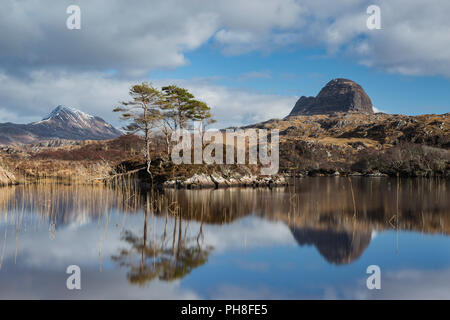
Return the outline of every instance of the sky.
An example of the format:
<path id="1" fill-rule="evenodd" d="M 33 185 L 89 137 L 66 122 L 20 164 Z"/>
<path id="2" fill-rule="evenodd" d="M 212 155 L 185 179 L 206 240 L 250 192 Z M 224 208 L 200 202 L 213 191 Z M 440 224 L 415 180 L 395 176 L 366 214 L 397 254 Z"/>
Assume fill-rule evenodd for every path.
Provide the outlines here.
<path id="1" fill-rule="evenodd" d="M 147 80 L 157 87 L 170 84 L 182 85 L 210 106 L 218 127 L 238 126 L 286 116 L 301 95 L 315 96 L 326 83 L 334 78 L 347 78 L 358 82 L 370 96 L 376 110 L 396 114 L 448 113 L 450 109 L 450 0 L 351 0 L 332 1 L 318 0 L 169 0 L 165 1 L 63 0 L 57 2 L 29 0 L 2 0 L 0 15 L 0 122 L 26 123 L 39 120 L 58 105 L 66 105 L 103 118 L 118 127 L 123 125 L 111 110 L 121 101 L 127 99 L 130 86 Z M 81 12 L 81 30 L 67 29 L 66 22 L 70 15 L 66 12 L 68 5 L 79 5 Z M 370 30 L 366 23 L 370 15 L 366 10 L 372 4 L 380 7 L 381 29 Z"/>

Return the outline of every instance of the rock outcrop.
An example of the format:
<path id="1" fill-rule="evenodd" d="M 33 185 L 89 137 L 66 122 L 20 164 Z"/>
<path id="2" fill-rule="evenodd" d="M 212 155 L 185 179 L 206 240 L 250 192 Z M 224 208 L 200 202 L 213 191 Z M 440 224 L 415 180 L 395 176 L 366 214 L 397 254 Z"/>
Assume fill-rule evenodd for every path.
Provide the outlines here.
<path id="1" fill-rule="evenodd" d="M 284 176 L 280 175 L 264 177 L 250 174 L 242 175 L 236 172 L 230 175 L 226 176 L 219 172 L 215 172 L 211 174 L 202 173 L 193 175 L 187 178 L 181 178 L 166 180 L 161 187 L 168 188 L 185 188 L 189 189 L 235 187 L 267 187 L 288 185 Z"/>
<path id="2" fill-rule="evenodd" d="M 346 79 L 339 78 L 330 81 L 319 93 L 316 97 L 308 97 L 302 96 L 297 102 L 289 115 L 289 116 L 304 115 L 328 114 L 336 112 L 347 112 L 352 111 L 371 114 L 373 113 L 373 108 L 371 100 L 364 90 L 360 85 L 353 81 Z"/>
<path id="3" fill-rule="evenodd" d="M 16 184 L 16 179 L 13 173 L 10 172 L 0 166 L 0 186 L 15 184 Z"/>

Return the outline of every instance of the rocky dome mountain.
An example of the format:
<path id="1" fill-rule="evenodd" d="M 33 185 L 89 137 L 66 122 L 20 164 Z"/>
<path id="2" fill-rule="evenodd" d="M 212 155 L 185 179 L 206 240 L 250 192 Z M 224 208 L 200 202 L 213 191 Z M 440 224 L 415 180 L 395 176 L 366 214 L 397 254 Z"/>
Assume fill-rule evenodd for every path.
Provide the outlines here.
<path id="1" fill-rule="evenodd" d="M 371 100 L 362 87 L 354 81 L 341 78 L 330 80 L 316 97 L 310 97 L 302 96 L 297 102 L 289 115 L 289 116 L 306 115 L 328 114 L 336 112 L 347 112 L 352 111 L 371 114 L 373 113 L 373 108 Z"/>
<path id="2" fill-rule="evenodd" d="M 99 117 L 93 116 L 76 109 L 60 105 L 49 114 L 41 120 L 33 123 L 25 124 L 4 123 L 0 124 L 0 144 L 27 143 L 33 143 L 44 140 L 57 139 L 80 140 L 105 140 L 115 138 L 123 133 L 112 126 Z"/>

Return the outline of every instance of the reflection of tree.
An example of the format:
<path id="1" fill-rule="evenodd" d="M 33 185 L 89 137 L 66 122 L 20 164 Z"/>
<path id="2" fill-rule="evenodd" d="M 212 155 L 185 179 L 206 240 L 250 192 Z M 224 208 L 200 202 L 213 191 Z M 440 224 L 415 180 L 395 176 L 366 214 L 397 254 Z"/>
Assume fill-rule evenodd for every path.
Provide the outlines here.
<path id="1" fill-rule="evenodd" d="M 164 231 L 163 235 L 149 239 L 148 232 L 148 225 L 149 211 L 148 206 L 145 212 L 145 220 L 144 224 L 143 237 L 136 236 L 130 231 L 126 231 L 122 239 L 132 246 L 128 249 L 122 249 L 118 255 L 112 257 L 112 260 L 129 269 L 127 276 L 130 283 L 134 284 L 143 285 L 149 281 L 156 279 L 166 281 L 170 281 L 182 278 L 188 274 L 194 269 L 206 263 L 212 248 L 208 246 L 202 246 L 201 241 L 203 237 L 202 231 L 203 223 L 201 224 L 199 232 L 196 237 L 189 237 L 187 233 L 187 228 L 183 229 L 183 220 L 180 214 L 175 216 L 171 244 L 169 245 L 167 236 L 168 216 L 166 215 Z"/>

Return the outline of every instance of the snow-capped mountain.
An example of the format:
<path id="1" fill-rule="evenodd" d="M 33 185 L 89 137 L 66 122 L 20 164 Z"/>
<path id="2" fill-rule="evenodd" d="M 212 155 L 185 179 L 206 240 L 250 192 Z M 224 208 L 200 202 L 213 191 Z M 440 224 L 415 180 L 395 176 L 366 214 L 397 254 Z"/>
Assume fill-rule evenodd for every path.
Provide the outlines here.
<path id="1" fill-rule="evenodd" d="M 101 118 L 93 116 L 73 108 L 60 105 L 54 109 L 51 113 L 39 121 L 28 124 L 18 124 L 8 123 L 0 124 L 0 143 L 5 144 L 17 142 L 22 143 L 33 143 L 40 140 L 57 139 L 80 140 L 102 140 L 111 139 L 119 136 L 123 133 L 106 122 Z"/>
<path id="2" fill-rule="evenodd" d="M 77 109 L 60 105 L 50 112 L 50 114 L 43 118 L 44 119 L 38 122 L 46 121 L 52 119 L 58 118 L 63 119 L 63 117 L 68 117 L 73 119 L 70 119 L 76 121 L 80 119 L 87 120 L 94 118 L 94 117 L 81 111 Z"/>

